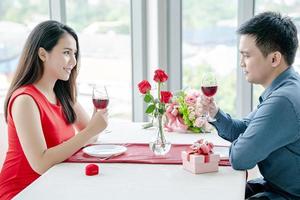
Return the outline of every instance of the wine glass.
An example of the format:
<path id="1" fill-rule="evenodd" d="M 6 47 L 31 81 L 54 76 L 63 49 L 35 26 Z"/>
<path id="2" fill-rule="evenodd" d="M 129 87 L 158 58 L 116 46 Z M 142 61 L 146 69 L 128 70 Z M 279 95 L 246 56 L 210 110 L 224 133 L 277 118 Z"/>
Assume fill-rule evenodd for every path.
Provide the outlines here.
<path id="1" fill-rule="evenodd" d="M 95 108 L 98 109 L 103 109 L 107 108 L 107 107 L 109 103 L 109 99 L 106 86 L 104 85 L 95 85 L 93 86 L 92 99 L 93 103 Z M 111 132 L 111 131 L 107 129 L 106 128 L 104 132 L 107 133 Z"/>
<path id="2" fill-rule="evenodd" d="M 218 86 L 217 85 L 217 80 L 215 74 L 211 73 L 207 73 L 203 75 L 201 89 L 203 94 L 211 100 L 211 96 L 212 97 L 216 94 Z M 205 116 L 204 116 L 207 120 L 209 122 L 213 122 L 217 120 L 215 119 L 210 117 L 208 112 L 205 112 Z"/>

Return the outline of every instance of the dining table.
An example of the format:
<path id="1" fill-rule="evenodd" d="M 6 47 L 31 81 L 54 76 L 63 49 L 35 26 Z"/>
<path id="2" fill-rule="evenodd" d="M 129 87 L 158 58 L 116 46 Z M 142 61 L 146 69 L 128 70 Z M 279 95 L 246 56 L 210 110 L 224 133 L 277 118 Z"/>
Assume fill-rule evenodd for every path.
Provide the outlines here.
<path id="1" fill-rule="evenodd" d="M 63 162 L 52 167 L 17 195 L 13 199 L 20 200 L 49 200 L 60 199 L 64 200 L 95 199 L 115 200 L 113 199 L 144 200 L 162 199 L 170 200 L 194 199 L 229 200 L 240 200 L 244 199 L 246 179 L 246 171 L 235 170 L 230 166 L 220 166 L 217 172 L 199 174 L 195 174 L 183 169 L 182 164 L 159 164 L 137 163 L 112 163 L 94 162 L 99 168 L 99 174 L 92 176 L 86 176 L 85 169 L 89 163 L 81 162 Z M 156 138 L 156 128 L 151 128 L 143 129 L 142 123 L 118 120 L 112 120 L 109 125 L 109 132 L 100 133 L 97 142 L 99 144 L 109 144 L 114 143 L 123 144 L 133 143 L 148 144 Z M 219 137 L 216 131 L 212 131 L 212 133 L 189 133 L 165 132 L 166 140 L 174 144 L 190 144 L 201 139 L 211 142 L 216 145 L 230 146 L 229 142 Z"/>

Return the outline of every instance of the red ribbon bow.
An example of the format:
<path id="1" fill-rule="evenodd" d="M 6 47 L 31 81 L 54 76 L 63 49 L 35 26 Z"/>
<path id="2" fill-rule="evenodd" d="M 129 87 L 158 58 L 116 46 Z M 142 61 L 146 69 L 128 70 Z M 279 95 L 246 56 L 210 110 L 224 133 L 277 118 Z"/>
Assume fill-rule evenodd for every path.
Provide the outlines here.
<path id="1" fill-rule="evenodd" d="M 187 160 L 189 161 L 190 159 L 190 155 L 193 154 L 200 155 L 204 155 L 204 162 L 206 163 L 210 161 L 209 158 L 209 154 L 213 153 L 212 150 L 214 146 L 211 142 L 203 141 L 205 140 L 201 139 L 196 142 L 190 147 L 192 149 L 188 152 L 188 156 Z"/>

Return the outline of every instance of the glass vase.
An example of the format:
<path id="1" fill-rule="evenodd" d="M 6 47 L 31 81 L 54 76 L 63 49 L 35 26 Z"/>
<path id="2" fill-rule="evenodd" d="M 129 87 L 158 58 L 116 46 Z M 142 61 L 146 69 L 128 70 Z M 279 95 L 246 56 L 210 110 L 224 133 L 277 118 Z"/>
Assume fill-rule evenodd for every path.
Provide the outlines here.
<path id="1" fill-rule="evenodd" d="M 166 154 L 170 151 L 171 147 L 171 143 L 167 141 L 164 134 L 163 119 L 163 115 L 159 115 L 156 117 L 157 127 L 157 133 L 156 137 L 154 141 L 149 143 L 150 150 L 156 155 L 161 156 Z"/>

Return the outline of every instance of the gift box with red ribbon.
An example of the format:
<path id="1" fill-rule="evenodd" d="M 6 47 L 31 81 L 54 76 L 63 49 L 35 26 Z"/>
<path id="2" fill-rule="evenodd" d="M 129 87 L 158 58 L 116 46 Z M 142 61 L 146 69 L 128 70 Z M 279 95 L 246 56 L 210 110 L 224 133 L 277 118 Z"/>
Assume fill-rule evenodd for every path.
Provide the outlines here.
<path id="1" fill-rule="evenodd" d="M 220 155 L 216 154 L 213 154 L 212 150 L 213 148 L 213 144 L 208 142 L 204 142 L 203 140 L 199 140 L 191 146 L 191 150 L 187 151 L 182 151 L 181 157 L 182 155 L 183 168 L 191 172 L 196 174 L 203 173 L 214 172 L 218 171 L 218 164 L 220 159 Z"/>

